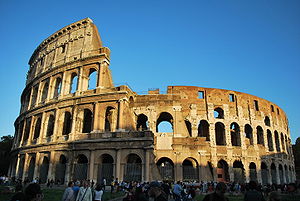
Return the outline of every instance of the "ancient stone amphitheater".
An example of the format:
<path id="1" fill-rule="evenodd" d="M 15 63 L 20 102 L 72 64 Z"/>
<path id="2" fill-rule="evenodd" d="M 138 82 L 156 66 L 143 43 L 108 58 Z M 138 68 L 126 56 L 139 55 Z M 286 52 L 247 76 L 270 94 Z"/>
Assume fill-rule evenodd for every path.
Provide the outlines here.
<path id="1" fill-rule="evenodd" d="M 158 89 L 151 90 L 145 95 L 139 95 L 126 86 L 114 86 L 110 70 L 110 50 L 103 46 L 96 27 L 90 18 L 86 18 L 63 28 L 51 35 L 37 47 L 29 61 L 30 67 L 27 76 L 26 86 L 22 94 L 20 114 L 15 122 L 15 135 L 9 175 L 13 177 L 32 180 L 38 178 L 43 183 L 50 179 L 63 183 L 72 180 L 90 179 L 96 182 L 104 178 L 109 182 L 114 178 L 127 181 L 175 180 L 194 181 L 231 181 L 244 182 L 255 180 L 263 184 L 279 184 L 295 181 L 295 175 L 288 120 L 283 110 L 273 103 L 264 99 L 244 93 L 228 90 L 190 86 L 168 86 L 166 94 L 161 94 Z"/>

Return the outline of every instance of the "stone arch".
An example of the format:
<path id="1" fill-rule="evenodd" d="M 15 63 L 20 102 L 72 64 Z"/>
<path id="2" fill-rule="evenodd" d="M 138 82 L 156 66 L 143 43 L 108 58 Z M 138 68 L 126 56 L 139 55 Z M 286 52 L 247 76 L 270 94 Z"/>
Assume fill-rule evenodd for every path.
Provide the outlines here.
<path id="1" fill-rule="evenodd" d="M 44 103 L 47 98 L 49 89 L 49 81 L 46 81 L 44 84 L 42 92 L 41 102 Z"/>
<path id="2" fill-rule="evenodd" d="M 277 184 L 277 172 L 276 167 L 274 163 L 272 163 L 271 166 L 271 170 L 272 184 Z"/>
<path id="3" fill-rule="evenodd" d="M 75 93 L 78 89 L 78 77 L 77 73 L 73 72 L 71 75 L 70 80 L 71 78 L 70 84 L 69 93 Z"/>
<path id="4" fill-rule="evenodd" d="M 36 160 L 35 156 L 32 156 L 30 159 L 29 165 L 28 168 L 28 179 L 30 182 L 33 181 L 34 172 L 35 168 L 35 160 Z"/>
<path id="5" fill-rule="evenodd" d="M 133 107 L 134 103 L 134 99 L 133 96 L 130 96 L 129 101 L 129 106 L 132 107 Z"/>
<path id="6" fill-rule="evenodd" d="M 224 119 L 224 110 L 220 107 L 218 107 L 214 109 L 214 118 L 219 119 Z"/>
<path id="7" fill-rule="evenodd" d="M 280 163 L 278 167 L 279 174 L 280 184 L 284 184 L 284 178 L 283 171 L 283 167 Z"/>
<path id="8" fill-rule="evenodd" d="M 271 123 L 270 125 L 270 118 L 267 116 L 266 115 L 264 121 L 265 125 L 270 127 Z"/>
<path id="9" fill-rule="evenodd" d="M 48 118 L 47 131 L 46 136 L 48 137 L 53 135 L 54 131 L 55 118 L 53 114 L 50 114 Z"/>
<path id="10" fill-rule="evenodd" d="M 209 130 L 209 123 L 205 120 L 201 120 L 198 126 L 198 137 L 206 137 L 206 141 L 210 141 Z"/>
<path id="11" fill-rule="evenodd" d="M 257 175 L 256 164 L 253 162 L 252 161 L 249 165 L 249 173 L 250 181 L 257 181 Z"/>
<path id="12" fill-rule="evenodd" d="M 33 89 L 31 100 L 31 107 L 35 106 L 36 102 L 37 102 L 38 92 L 38 88 L 39 88 L 38 84 L 34 86 Z"/>
<path id="13" fill-rule="evenodd" d="M 56 165 L 55 178 L 56 182 L 59 184 L 64 184 L 65 182 L 65 176 L 67 164 L 67 159 L 65 155 L 61 154 L 58 162 Z"/>
<path id="14" fill-rule="evenodd" d="M 161 157 L 156 163 L 156 165 L 158 169 L 162 180 L 174 181 L 174 164 L 172 160 L 170 158 L 166 157 Z"/>
<path id="15" fill-rule="evenodd" d="M 184 120 L 186 127 L 186 128 L 190 137 L 192 137 L 192 126 L 189 120 L 187 119 Z"/>
<path id="16" fill-rule="evenodd" d="M 269 152 L 270 151 L 274 151 L 273 145 L 272 134 L 270 130 L 268 129 L 267 128 L 267 133 L 268 147 Z"/>
<path id="17" fill-rule="evenodd" d="M 199 166 L 197 160 L 191 157 L 187 157 L 182 163 L 183 180 L 186 181 L 198 181 L 199 179 Z"/>
<path id="18" fill-rule="evenodd" d="M 249 144 L 252 145 L 253 145 L 253 131 L 252 127 L 248 124 L 246 124 L 244 130 L 245 128 L 245 135 L 246 139 L 250 140 L 249 141 Z"/>
<path id="19" fill-rule="evenodd" d="M 24 142 L 28 140 L 30 134 L 31 126 L 32 117 L 30 117 L 25 120 L 26 125 L 25 123 L 25 128 L 23 140 Z"/>
<path id="20" fill-rule="evenodd" d="M 62 135 L 67 135 L 71 133 L 72 125 L 72 116 L 70 112 L 66 111 L 64 114 L 64 117 Z"/>
<path id="21" fill-rule="evenodd" d="M 167 112 L 161 112 L 159 116 L 156 123 L 156 132 L 163 132 L 164 130 L 168 132 L 174 132 L 173 127 L 173 118 L 171 114 Z M 161 127 L 161 125 L 162 125 L 165 124 L 166 128 Z M 162 123 L 164 124 L 161 124 Z"/>
<path id="22" fill-rule="evenodd" d="M 88 90 L 95 89 L 97 86 L 98 73 L 96 69 L 94 68 L 90 68 L 89 73 L 88 88 Z"/>
<path id="23" fill-rule="evenodd" d="M 229 171 L 228 163 L 224 160 L 222 159 L 218 161 L 217 166 L 217 181 L 220 182 L 227 182 L 231 179 L 229 177 L 229 173 L 228 169 Z"/>
<path id="24" fill-rule="evenodd" d="M 237 160 L 235 160 L 233 164 L 234 181 L 235 182 L 237 182 L 241 184 L 245 183 L 245 171 L 244 166 L 242 162 L 243 161 Z"/>
<path id="25" fill-rule="evenodd" d="M 88 162 L 88 158 L 83 154 L 79 154 L 76 159 L 76 161 L 74 167 L 74 175 L 73 180 L 83 180 L 87 179 Z"/>
<path id="26" fill-rule="evenodd" d="M 226 145 L 225 129 L 225 127 L 223 123 L 219 122 L 218 121 L 215 125 L 215 133 L 216 145 Z"/>
<path id="27" fill-rule="evenodd" d="M 124 181 L 141 181 L 142 179 L 142 159 L 136 154 L 130 153 L 132 154 L 127 155 L 126 160 L 124 176 Z"/>
<path id="28" fill-rule="evenodd" d="M 287 165 L 285 163 L 284 168 L 284 174 L 285 172 L 284 176 L 287 184 L 288 183 L 290 182 L 289 178 Z"/>
<path id="29" fill-rule="evenodd" d="M 93 123 L 93 114 L 91 110 L 89 109 L 84 109 L 83 125 L 82 132 L 83 133 L 90 133 L 92 131 Z"/>
<path id="30" fill-rule="evenodd" d="M 276 151 L 279 152 L 280 152 L 280 145 L 279 136 L 277 130 L 275 130 L 274 133 L 275 137 Z"/>
<path id="31" fill-rule="evenodd" d="M 149 126 L 148 125 L 148 117 L 144 114 L 139 114 L 137 118 L 137 124 L 136 129 L 139 131 L 143 131 L 148 130 Z"/>
<path id="32" fill-rule="evenodd" d="M 47 181 L 49 166 L 49 161 L 48 157 L 44 156 L 43 159 L 40 169 L 40 174 L 39 176 L 41 183 L 46 183 Z"/>
<path id="33" fill-rule="evenodd" d="M 105 116 L 105 126 L 104 130 L 106 131 L 110 131 L 110 132 L 114 131 L 113 126 L 114 124 L 115 126 L 114 118 L 115 108 L 110 106 L 109 105 L 106 109 Z"/>
<path id="34" fill-rule="evenodd" d="M 37 117 L 35 124 L 34 133 L 33 139 L 35 140 L 35 139 L 39 138 L 40 134 L 41 126 L 41 117 Z"/>
<path id="35" fill-rule="evenodd" d="M 62 82 L 62 78 L 61 77 L 57 77 L 55 81 L 54 93 L 53 97 L 55 98 L 59 96 L 61 94 Z"/>
<path id="36" fill-rule="evenodd" d="M 285 151 L 286 150 L 285 146 L 283 133 L 281 133 L 281 143 L 282 151 Z"/>
<path id="37" fill-rule="evenodd" d="M 257 144 L 259 144 L 264 145 L 264 141 L 263 130 L 261 126 L 257 126 L 256 128 L 257 134 Z"/>
<path id="38" fill-rule="evenodd" d="M 262 181 L 262 185 L 266 185 L 269 184 L 269 171 L 267 166 L 265 162 L 261 162 L 261 173 Z"/>
<path id="39" fill-rule="evenodd" d="M 23 155 L 20 156 L 19 168 L 17 174 L 17 178 L 22 178 L 24 171 L 25 160 L 25 156 Z"/>
<path id="40" fill-rule="evenodd" d="M 232 146 L 241 146 L 241 142 L 240 129 L 239 125 L 237 123 L 233 122 L 232 124 L 231 122 L 230 128 L 231 138 L 231 142 Z"/>
<path id="41" fill-rule="evenodd" d="M 109 184 L 112 182 L 112 181 L 114 169 L 114 161 L 113 157 L 109 154 L 102 154 L 100 157 L 100 162 L 98 166 L 98 175 L 97 180 L 100 185 L 103 181 L 103 179 L 104 177 L 108 185 Z"/>

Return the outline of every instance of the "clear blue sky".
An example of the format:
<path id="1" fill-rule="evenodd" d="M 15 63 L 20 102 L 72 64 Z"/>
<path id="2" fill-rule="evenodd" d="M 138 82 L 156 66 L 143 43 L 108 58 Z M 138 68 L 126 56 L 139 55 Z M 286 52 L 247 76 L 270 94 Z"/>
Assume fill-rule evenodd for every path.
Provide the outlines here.
<path id="1" fill-rule="evenodd" d="M 14 133 L 13 124 L 20 111 L 20 95 L 25 86 L 26 73 L 28 69 L 28 61 L 35 48 L 45 39 L 59 29 L 78 20 L 88 17 L 92 19 L 98 28 L 104 45 L 111 49 L 111 68 L 115 85 L 127 83 L 135 92 L 144 92 L 151 88 L 158 88 L 165 92 L 168 85 L 186 85 L 230 89 L 255 95 L 273 102 L 281 107 L 288 115 L 293 144 L 300 135 L 300 29 L 300 1 L 280 0 L 258 0 L 244 1 L 234 0 L 204 1 L 196 0 L 178 1 L 174 0 L 124 1 L 109 0 L 85 1 L 46 1 L 30 1 L 0 0 L 0 17 L 1 21 L 0 34 L 0 59 L 1 63 L 0 74 L 1 97 L 0 136 Z"/>

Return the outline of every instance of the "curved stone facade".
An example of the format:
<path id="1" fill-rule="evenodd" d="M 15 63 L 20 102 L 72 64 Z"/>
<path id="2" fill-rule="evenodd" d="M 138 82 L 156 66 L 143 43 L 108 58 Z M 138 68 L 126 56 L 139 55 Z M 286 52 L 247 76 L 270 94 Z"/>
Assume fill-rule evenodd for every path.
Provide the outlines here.
<path id="1" fill-rule="evenodd" d="M 87 18 L 72 24 L 58 31 L 42 42 L 34 52 L 29 62 L 30 68 L 28 72 L 26 86 L 21 97 L 21 112 L 15 123 L 16 129 L 10 169 L 10 176 L 31 180 L 38 177 L 42 183 L 51 178 L 62 184 L 72 179 L 90 179 L 98 182 L 104 177 L 109 181 L 113 179 L 147 181 L 158 179 L 193 181 L 207 180 L 245 182 L 252 179 L 264 184 L 271 183 L 287 183 L 295 180 L 293 157 L 291 150 L 291 142 L 287 118 L 283 110 L 271 102 L 249 94 L 228 90 L 188 86 L 169 86 L 166 94 L 160 94 L 158 90 L 149 90 L 148 95 L 139 95 L 126 86 L 114 86 L 109 68 L 110 60 L 110 50 L 103 46 L 96 27 L 91 20 Z"/>

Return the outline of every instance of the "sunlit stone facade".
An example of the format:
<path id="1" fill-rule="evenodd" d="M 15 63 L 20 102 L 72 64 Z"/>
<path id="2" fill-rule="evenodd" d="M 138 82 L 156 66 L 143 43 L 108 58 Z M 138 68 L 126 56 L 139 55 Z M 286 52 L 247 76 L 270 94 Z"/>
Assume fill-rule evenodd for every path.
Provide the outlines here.
<path id="1" fill-rule="evenodd" d="M 37 47 L 29 61 L 30 68 L 27 75 L 26 86 L 21 97 L 22 104 L 19 117 L 15 121 L 15 135 L 9 174 L 18 178 L 32 180 L 38 177 L 43 184 L 49 178 L 61 183 L 76 179 L 87 179 L 99 181 L 104 177 L 109 181 L 114 177 L 120 180 L 148 181 L 158 179 L 193 181 L 207 180 L 246 182 L 250 180 L 256 180 L 261 183 L 287 183 L 295 180 L 295 175 L 288 120 L 283 110 L 273 103 L 255 96 L 235 91 L 191 86 L 168 86 L 166 94 L 160 94 L 158 90 L 149 90 L 148 95 L 139 95 L 126 86 L 114 86 L 110 70 L 110 50 L 103 46 L 96 27 L 90 19 L 86 18 L 63 28 L 46 39 Z M 161 132 L 162 126 L 169 127 L 168 132 Z"/>

